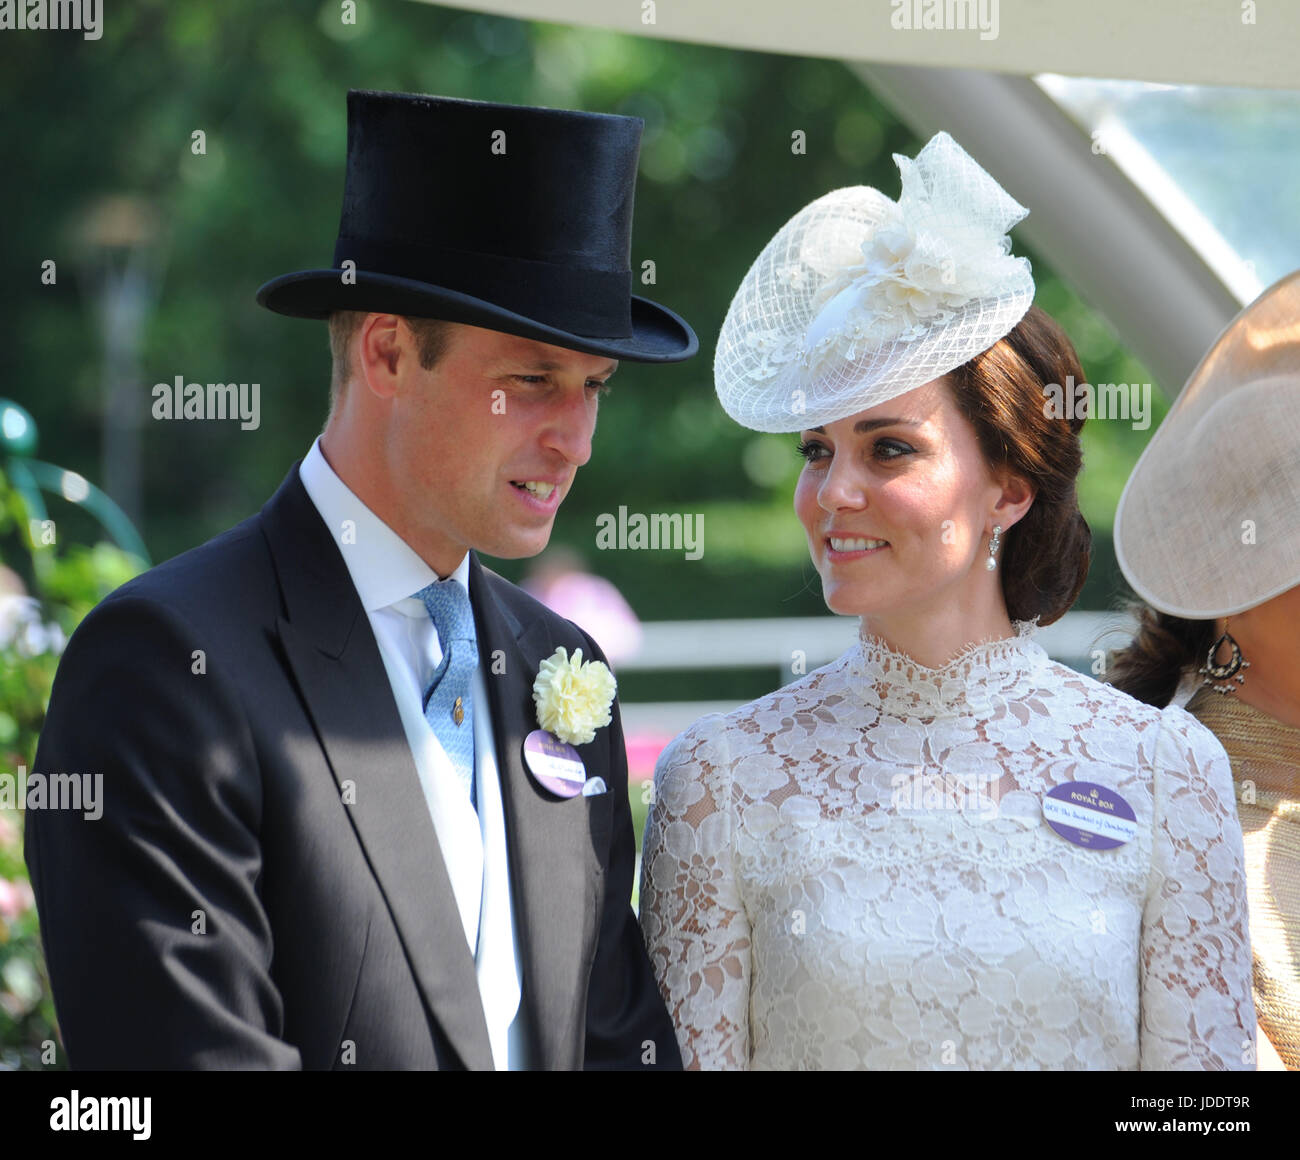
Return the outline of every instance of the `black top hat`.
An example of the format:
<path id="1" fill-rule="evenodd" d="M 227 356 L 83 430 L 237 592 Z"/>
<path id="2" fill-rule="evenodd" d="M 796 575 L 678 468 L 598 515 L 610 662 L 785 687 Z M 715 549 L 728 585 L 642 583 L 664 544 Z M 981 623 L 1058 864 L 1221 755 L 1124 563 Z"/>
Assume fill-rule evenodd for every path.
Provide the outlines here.
<path id="1" fill-rule="evenodd" d="M 698 339 L 688 324 L 669 309 L 631 294 L 630 249 L 634 191 L 642 123 L 638 118 L 392 93 L 353 91 L 348 93 L 348 151 L 342 214 L 332 268 L 295 272 L 271 280 L 258 291 L 258 302 L 276 312 L 297 317 L 325 318 L 338 309 L 393 313 L 472 324 L 584 352 L 643 362 L 677 362 L 697 353 Z"/>

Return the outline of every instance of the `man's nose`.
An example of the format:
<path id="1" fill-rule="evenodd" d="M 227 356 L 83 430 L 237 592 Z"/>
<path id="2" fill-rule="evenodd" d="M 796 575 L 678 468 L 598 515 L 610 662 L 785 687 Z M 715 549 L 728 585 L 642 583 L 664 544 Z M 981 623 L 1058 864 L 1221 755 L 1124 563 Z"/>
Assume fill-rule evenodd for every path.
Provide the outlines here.
<path id="1" fill-rule="evenodd" d="M 581 467 L 589 461 L 592 453 L 592 441 L 595 425 L 594 409 L 584 386 L 577 394 L 567 394 L 559 400 L 551 411 L 544 435 L 546 445 L 561 454 L 567 462 L 576 467 Z"/>

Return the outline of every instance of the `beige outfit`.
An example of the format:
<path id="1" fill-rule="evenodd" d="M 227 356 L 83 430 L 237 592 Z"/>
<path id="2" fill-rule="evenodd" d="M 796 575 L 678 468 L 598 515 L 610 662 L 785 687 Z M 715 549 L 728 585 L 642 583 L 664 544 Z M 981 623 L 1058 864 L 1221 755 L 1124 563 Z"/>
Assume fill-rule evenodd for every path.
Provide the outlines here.
<path id="1" fill-rule="evenodd" d="M 1254 999 L 1260 1026 L 1289 1070 L 1300 1070 L 1300 731 L 1231 696 L 1221 696 L 1204 687 L 1189 700 L 1186 709 L 1216 734 L 1230 758 L 1244 840 L 1253 958 Z"/>

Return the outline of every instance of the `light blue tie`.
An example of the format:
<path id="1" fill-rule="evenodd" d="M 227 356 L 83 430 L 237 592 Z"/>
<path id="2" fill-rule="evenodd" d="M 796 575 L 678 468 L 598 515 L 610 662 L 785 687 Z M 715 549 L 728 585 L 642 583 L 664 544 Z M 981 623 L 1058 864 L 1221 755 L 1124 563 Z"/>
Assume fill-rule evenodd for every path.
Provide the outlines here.
<path id="1" fill-rule="evenodd" d="M 462 781 L 472 804 L 477 809 L 474 785 L 475 755 L 473 709 L 473 677 L 478 664 L 478 651 L 472 610 L 465 587 L 453 579 L 434 581 L 414 595 L 423 602 L 433 621 L 442 647 L 443 656 L 424 695 L 425 715 Z"/>

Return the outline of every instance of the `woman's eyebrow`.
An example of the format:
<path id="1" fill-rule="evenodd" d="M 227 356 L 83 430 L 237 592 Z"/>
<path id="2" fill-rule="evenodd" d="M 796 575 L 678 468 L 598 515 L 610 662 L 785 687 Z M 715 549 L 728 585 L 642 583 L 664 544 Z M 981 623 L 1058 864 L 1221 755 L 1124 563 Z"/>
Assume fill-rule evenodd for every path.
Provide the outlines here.
<path id="1" fill-rule="evenodd" d="M 864 419 L 855 424 L 854 432 L 860 434 L 883 427 L 899 425 L 913 427 L 921 426 L 921 420 L 897 418 L 878 418 L 876 419 Z M 825 434 L 825 427 L 819 426 L 808 429 L 815 433 Z"/>

